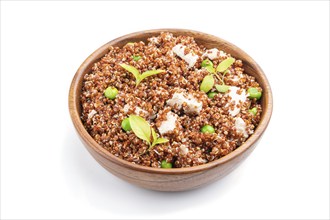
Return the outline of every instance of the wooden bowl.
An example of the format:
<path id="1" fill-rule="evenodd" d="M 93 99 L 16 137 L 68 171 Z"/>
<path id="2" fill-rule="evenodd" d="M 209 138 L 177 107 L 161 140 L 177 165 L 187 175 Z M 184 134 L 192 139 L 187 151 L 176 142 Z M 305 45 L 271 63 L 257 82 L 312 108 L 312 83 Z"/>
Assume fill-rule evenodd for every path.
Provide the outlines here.
<path id="1" fill-rule="evenodd" d="M 113 174 L 133 184 L 149 189 L 163 191 L 181 191 L 193 189 L 215 181 L 229 173 L 239 165 L 254 149 L 266 129 L 271 117 L 272 111 L 272 95 L 270 86 L 266 77 L 262 70 L 252 58 L 239 48 L 232 44 L 220 38 L 207 34 L 196 31 L 181 29 L 158 29 L 154 30 L 143 31 L 126 35 L 113 40 L 99 48 L 86 59 L 81 65 L 73 78 L 69 93 L 69 109 L 72 120 L 76 130 L 80 138 L 91 155 L 106 169 Z M 253 135 L 249 137 L 247 141 L 235 150 L 227 155 L 215 161 L 194 167 L 188 168 L 165 169 L 146 167 L 130 163 L 115 156 L 100 146 L 89 134 L 85 129 L 80 118 L 82 107 L 81 109 L 80 99 L 83 77 L 86 73 L 90 72 L 92 65 L 107 53 L 109 46 L 116 46 L 121 47 L 129 42 L 144 41 L 148 38 L 159 34 L 165 31 L 172 32 L 175 36 L 180 35 L 191 36 L 195 38 L 196 42 L 203 45 L 207 48 L 218 48 L 230 54 L 234 57 L 243 61 L 245 73 L 254 76 L 263 89 L 263 95 L 261 101 L 263 110 L 261 120 Z"/>

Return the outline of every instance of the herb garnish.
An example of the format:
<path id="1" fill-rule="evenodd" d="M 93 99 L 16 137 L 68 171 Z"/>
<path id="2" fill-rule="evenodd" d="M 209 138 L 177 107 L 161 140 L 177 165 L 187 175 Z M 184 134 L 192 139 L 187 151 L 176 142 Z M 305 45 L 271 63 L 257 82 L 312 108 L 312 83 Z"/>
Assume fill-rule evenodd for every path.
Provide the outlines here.
<path id="1" fill-rule="evenodd" d="M 228 69 L 235 61 L 235 59 L 231 57 L 228 57 L 228 58 L 224 60 L 218 65 L 216 69 L 214 69 L 213 64 L 210 60 L 207 59 L 202 62 L 202 67 L 206 68 L 210 73 L 215 75 L 222 83 L 222 85 L 215 85 L 216 88 L 219 92 L 224 93 L 228 91 L 229 90 L 229 86 L 225 85 L 224 78 L 227 73 L 228 73 Z M 214 80 L 212 74 L 212 79 L 209 77 L 210 75 L 207 76 L 205 76 L 202 82 L 201 86 L 201 88 L 203 83 L 205 84 L 204 80 L 208 81 L 212 81 L 213 78 L 213 83 L 214 85 Z M 218 73 L 222 73 L 222 77 L 219 76 Z M 212 86 L 208 91 L 214 86 L 212 84 Z M 211 83 L 207 84 L 210 85 Z M 201 89 L 203 88 L 200 89 L 203 91 L 205 91 Z"/>
<path id="2" fill-rule="evenodd" d="M 224 93 L 228 91 L 229 90 L 229 86 L 225 85 L 217 85 L 219 84 L 215 85 L 216 89 L 221 93 Z"/>
<path id="3" fill-rule="evenodd" d="M 154 129 L 150 126 L 148 122 L 143 119 L 142 117 L 135 115 L 130 115 L 129 118 L 131 128 L 135 135 L 139 138 L 146 141 L 149 145 L 148 151 L 149 150 L 155 146 L 155 145 L 165 143 L 169 141 L 168 139 L 164 138 L 158 138 L 156 133 Z M 152 140 L 151 142 L 151 138 L 152 136 Z"/>
<path id="4" fill-rule="evenodd" d="M 213 75 L 209 75 L 205 76 L 200 86 L 200 90 L 205 92 L 206 93 L 210 91 L 214 85 L 214 80 Z"/>
<path id="5" fill-rule="evenodd" d="M 228 58 L 224 60 L 217 66 L 216 71 L 217 72 L 221 72 L 221 73 L 227 70 L 235 61 L 235 59 L 231 57 L 228 57 Z"/>
<path id="6" fill-rule="evenodd" d="M 141 74 L 135 67 L 125 64 L 119 64 L 120 66 L 129 72 L 133 74 L 136 80 L 136 86 L 138 86 L 141 81 L 147 77 L 161 73 L 165 72 L 167 71 L 159 69 L 157 70 L 152 70 L 146 71 Z"/>

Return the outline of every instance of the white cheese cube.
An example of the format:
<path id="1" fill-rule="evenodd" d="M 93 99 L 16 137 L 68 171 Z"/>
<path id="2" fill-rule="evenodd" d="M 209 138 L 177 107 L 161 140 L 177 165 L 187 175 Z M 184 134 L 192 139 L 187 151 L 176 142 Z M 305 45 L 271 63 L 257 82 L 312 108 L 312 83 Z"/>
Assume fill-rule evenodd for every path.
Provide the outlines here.
<path id="1" fill-rule="evenodd" d="M 199 114 L 202 109 L 202 102 L 200 102 L 197 100 L 190 94 L 187 95 L 187 99 L 184 95 L 184 93 L 176 92 L 175 92 L 172 97 L 172 98 L 167 101 L 167 104 L 171 106 L 174 106 L 176 103 L 178 107 L 181 108 L 183 103 L 186 103 L 188 108 L 185 110 L 187 114 L 188 113 L 195 113 Z"/>
<path id="2" fill-rule="evenodd" d="M 243 119 L 239 117 L 235 119 L 235 127 L 238 133 L 242 133 L 246 139 L 248 136 L 246 129 L 246 125 Z"/>
<path id="3" fill-rule="evenodd" d="M 176 121 L 178 117 L 177 115 L 170 111 L 169 111 L 166 116 L 166 120 L 161 123 L 160 127 L 158 127 L 158 132 L 159 130 L 160 134 L 163 134 L 174 130 L 176 126 Z"/>
<path id="4" fill-rule="evenodd" d="M 236 106 L 238 105 L 241 100 L 242 104 L 246 101 L 248 95 L 244 89 L 243 90 L 241 94 L 237 94 L 237 91 L 241 89 L 239 87 L 231 86 L 229 89 L 228 97 L 229 95 L 231 98 L 231 102 L 234 102 L 235 106 L 233 110 L 229 110 L 229 112 L 231 116 L 235 116 L 240 112 L 240 108 Z M 229 104 L 225 105 L 228 106 Z"/>
<path id="5" fill-rule="evenodd" d="M 194 53 L 189 53 L 185 55 L 184 51 L 185 51 L 186 46 L 185 46 L 181 44 L 178 44 L 172 48 L 172 51 L 178 56 L 182 59 L 186 61 L 188 64 L 188 68 L 190 68 L 194 66 L 198 58 L 198 55 L 192 54 Z"/>

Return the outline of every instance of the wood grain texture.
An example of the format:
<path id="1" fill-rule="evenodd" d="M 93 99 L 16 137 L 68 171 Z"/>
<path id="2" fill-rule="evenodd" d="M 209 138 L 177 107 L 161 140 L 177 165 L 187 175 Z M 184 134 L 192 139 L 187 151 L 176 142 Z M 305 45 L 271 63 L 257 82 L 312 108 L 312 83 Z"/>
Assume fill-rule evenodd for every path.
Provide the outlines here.
<path id="1" fill-rule="evenodd" d="M 232 44 L 220 38 L 207 34 L 196 31 L 181 29 L 158 29 L 154 30 L 143 31 L 126 35 L 113 40 L 102 46 L 89 56 L 81 65 L 77 71 L 72 81 L 69 93 L 69 111 L 75 128 L 79 136 L 86 148 L 90 153 L 102 166 L 113 174 L 133 184 L 149 189 L 163 191 L 181 191 L 193 189 L 215 181 L 229 173 L 234 169 L 253 151 L 268 125 L 271 117 L 273 104 L 271 88 L 267 79 L 261 68 L 252 58 L 239 48 Z M 157 35 L 164 31 L 168 31 L 172 33 L 176 36 L 181 35 L 193 36 L 198 44 L 202 44 L 207 48 L 217 48 L 229 53 L 234 57 L 243 61 L 245 73 L 254 76 L 263 89 L 263 95 L 261 101 L 263 111 L 261 121 L 254 134 L 241 146 L 229 154 L 215 161 L 199 166 L 188 168 L 166 169 L 146 167 L 130 163 L 114 156 L 97 144 L 85 129 L 80 118 L 81 113 L 80 96 L 82 86 L 83 76 L 91 70 L 92 65 L 108 52 L 109 45 L 121 47 L 129 42 L 144 41 L 149 37 Z"/>

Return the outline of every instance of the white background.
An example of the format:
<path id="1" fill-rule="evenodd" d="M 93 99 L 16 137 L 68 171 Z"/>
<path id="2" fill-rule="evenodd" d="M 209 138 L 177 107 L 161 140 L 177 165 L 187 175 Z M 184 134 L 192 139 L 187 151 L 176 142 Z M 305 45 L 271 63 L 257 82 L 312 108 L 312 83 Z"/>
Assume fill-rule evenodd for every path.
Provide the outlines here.
<path id="1" fill-rule="evenodd" d="M 1 218 L 80 218 L 282 218 L 329 218 L 329 2 L 150 2 L 7 2 L 1 2 Z M 136 31 L 165 27 L 193 29 L 219 36 L 237 45 L 253 57 L 265 71 L 273 90 L 274 110 L 271 122 L 261 142 L 249 158 L 235 171 L 220 181 L 198 190 L 179 193 L 164 193 L 145 190 L 131 185 L 115 177 L 99 166 L 83 147 L 75 132 L 68 113 L 67 99 L 70 83 L 76 70 L 86 57 L 101 45 L 119 36 Z"/>

